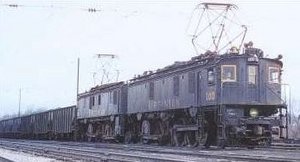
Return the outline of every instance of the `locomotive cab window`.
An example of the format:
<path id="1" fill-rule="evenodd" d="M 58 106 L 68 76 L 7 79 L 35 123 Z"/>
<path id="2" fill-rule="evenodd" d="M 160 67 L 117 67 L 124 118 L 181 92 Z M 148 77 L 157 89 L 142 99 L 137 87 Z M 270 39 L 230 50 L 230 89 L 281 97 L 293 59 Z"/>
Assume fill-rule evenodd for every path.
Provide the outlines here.
<path id="1" fill-rule="evenodd" d="M 222 71 L 221 71 L 222 73 L 222 81 L 225 82 L 235 82 L 236 80 L 236 65 L 222 65 L 222 69 L 221 67 Z"/>
<path id="2" fill-rule="evenodd" d="M 257 76 L 256 72 L 257 70 L 256 71 L 257 67 L 255 66 L 252 65 L 248 66 L 248 83 L 251 84 L 256 84 L 256 80 Z"/>
<path id="3" fill-rule="evenodd" d="M 279 79 L 280 79 L 279 76 L 279 68 L 277 67 L 269 67 L 269 82 L 272 83 L 279 83 L 280 82 Z"/>

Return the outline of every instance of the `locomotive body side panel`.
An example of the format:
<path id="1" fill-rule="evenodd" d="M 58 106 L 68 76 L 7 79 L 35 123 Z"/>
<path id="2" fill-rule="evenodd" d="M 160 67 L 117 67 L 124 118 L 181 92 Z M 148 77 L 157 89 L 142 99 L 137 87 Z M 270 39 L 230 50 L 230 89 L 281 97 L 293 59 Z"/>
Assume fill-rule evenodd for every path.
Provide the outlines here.
<path id="1" fill-rule="evenodd" d="M 186 108 L 197 107 L 203 104 L 210 104 L 212 101 L 206 102 L 205 97 L 205 92 L 201 98 L 196 95 L 200 95 L 199 91 L 202 90 L 204 91 L 208 89 L 207 86 L 203 87 L 201 86 L 205 85 L 206 75 L 206 70 L 203 69 L 204 72 L 198 69 L 190 69 L 182 72 L 175 72 L 169 75 L 165 76 L 161 76 L 156 78 L 150 79 L 137 83 L 130 84 L 128 88 L 128 112 L 129 114 L 141 112 L 146 112 L 165 111 L 175 109 L 181 109 Z M 209 89 L 215 89 L 210 87 Z"/>
<path id="2" fill-rule="evenodd" d="M 215 66 L 210 66 L 210 67 L 202 69 L 201 69 L 195 73 L 197 73 L 197 78 L 196 83 L 197 81 L 196 95 L 198 99 L 197 102 L 198 102 L 197 106 L 200 107 L 210 106 L 218 104 L 217 103 L 217 93 L 216 82 L 217 84 L 216 70 Z M 210 74 L 209 74 L 212 69 L 214 71 L 212 75 Z M 208 79 L 211 77 L 213 77 L 214 78 Z"/>
<path id="3" fill-rule="evenodd" d="M 124 101 L 122 98 L 126 99 L 127 98 L 121 95 L 126 95 L 126 88 L 122 88 L 123 83 L 119 83 L 115 86 L 111 87 L 97 90 L 97 89 L 81 94 L 78 100 L 78 119 L 91 118 L 106 116 L 122 114 L 126 108 L 126 106 L 122 107 L 122 105 L 124 106 Z"/>
<path id="4" fill-rule="evenodd" d="M 278 105 L 282 104 L 281 93 L 281 81 L 280 83 L 281 77 L 281 63 L 270 59 L 263 59 L 261 62 L 261 66 L 260 70 L 261 76 L 265 76 L 261 78 L 260 77 L 261 91 L 261 101 L 267 105 Z"/>
<path id="5" fill-rule="evenodd" d="M 221 62 L 220 65 L 221 70 L 220 71 L 220 77 L 218 89 L 220 93 L 220 104 L 244 104 L 247 97 L 246 98 L 247 93 L 244 88 L 247 84 L 245 78 L 245 63 L 242 58 L 233 58 L 231 59 L 226 59 Z"/>

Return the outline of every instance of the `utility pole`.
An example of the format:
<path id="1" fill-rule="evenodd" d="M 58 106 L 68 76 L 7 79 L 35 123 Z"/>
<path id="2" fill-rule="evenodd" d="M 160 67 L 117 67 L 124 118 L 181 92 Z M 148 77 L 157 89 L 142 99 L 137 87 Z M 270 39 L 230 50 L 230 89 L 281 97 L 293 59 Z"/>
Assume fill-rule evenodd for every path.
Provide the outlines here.
<path id="1" fill-rule="evenodd" d="M 80 58 L 78 58 L 77 61 L 77 87 L 76 98 L 78 101 L 79 87 L 79 80 L 80 66 Z"/>
<path id="2" fill-rule="evenodd" d="M 75 121 L 74 128 L 74 140 L 77 141 L 78 135 L 77 136 L 78 131 L 77 133 L 78 129 L 77 117 L 78 107 L 78 101 L 79 97 L 78 99 L 79 91 L 79 80 L 80 76 L 79 78 L 80 72 L 80 59 L 78 56 L 77 63 L 77 82 L 76 80 L 77 84 L 76 99 L 75 115 L 74 123 Z"/>
<path id="3" fill-rule="evenodd" d="M 21 113 L 21 87 L 19 90 L 19 104 L 18 117 L 20 117 Z"/>

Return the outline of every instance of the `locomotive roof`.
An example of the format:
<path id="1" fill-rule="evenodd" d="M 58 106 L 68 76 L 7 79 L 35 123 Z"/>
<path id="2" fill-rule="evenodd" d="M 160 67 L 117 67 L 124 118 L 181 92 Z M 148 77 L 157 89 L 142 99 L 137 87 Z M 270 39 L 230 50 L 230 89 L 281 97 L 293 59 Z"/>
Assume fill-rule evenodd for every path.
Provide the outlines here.
<path id="1" fill-rule="evenodd" d="M 98 85 L 96 86 L 91 88 L 89 91 L 79 94 L 78 98 L 79 96 L 79 98 L 87 96 L 92 93 L 94 93 L 102 91 L 111 90 L 119 87 L 123 85 L 124 84 L 123 80 L 122 82 L 117 82 L 100 85 Z"/>
<path id="2" fill-rule="evenodd" d="M 123 80 L 122 82 L 117 82 L 100 85 L 98 85 L 96 86 L 91 88 L 90 91 L 92 92 L 93 91 L 102 90 L 110 88 L 120 87 L 119 86 L 124 84 Z"/>
<path id="3" fill-rule="evenodd" d="M 260 56 L 257 55 L 252 53 L 246 52 L 242 54 L 227 53 L 220 55 L 214 52 L 208 51 L 205 53 L 191 58 L 190 60 L 186 61 L 178 61 L 174 62 L 174 64 L 167 66 L 161 69 L 157 69 L 156 71 L 147 71 L 142 75 L 138 75 L 138 77 L 136 77 L 130 80 L 129 81 L 128 85 L 131 85 L 152 79 L 158 78 L 164 76 L 173 74 L 177 72 L 180 73 L 186 70 L 195 69 L 201 67 L 208 68 L 216 66 L 222 60 L 232 59 L 237 58 L 247 58 L 252 57 L 256 55 L 259 59 L 262 59 L 270 61 L 275 62 L 281 66 L 282 66 L 282 62 L 281 62 L 279 57 L 279 59 L 275 59 L 267 58 L 263 57 L 263 53 L 260 49 L 254 48 L 247 48 L 252 52 L 259 52 Z M 89 91 L 79 94 L 79 98 L 88 96 L 94 93 L 105 91 L 113 90 L 125 84 L 124 82 L 114 82 L 116 83 L 111 83 L 102 85 L 98 85 L 90 89 Z"/>
<path id="4" fill-rule="evenodd" d="M 130 84 L 132 84 L 144 81 L 148 79 L 159 77 L 163 75 L 167 75 L 176 72 L 184 71 L 188 69 L 197 68 L 200 66 L 208 68 L 214 66 L 216 66 L 221 60 L 237 58 L 253 57 L 253 55 L 245 54 L 236 54 L 228 53 L 221 55 L 219 55 L 213 52 L 208 51 L 204 54 L 202 54 L 198 56 L 192 57 L 190 60 L 186 61 L 182 61 L 178 62 L 178 61 L 173 64 L 157 70 L 154 72 L 150 71 L 146 72 L 144 72 L 144 74 L 130 80 Z M 270 61 L 275 62 L 281 66 L 282 68 L 282 62 L 278 59 L 265 58 L 263 56 L 258 59 L 264 59 Z"/>
<path id="5" fill-rule="evenodd" d="M 201 66 L 211 66 L 215 64 L 221 58 L 220 56 L 222 55 L 218 55 L 214 53 L 210 52 L 205 54 L 193 57 L 190 60 L 186 61 L 178 61 L 174 62 L 174 64 L 167 66 L 161 69 L 157 69 L 155 72 L 149 71 L 150 72 L 145 72 L 144 75 L 140 76 L 137 77 L 130 80 L 131 83 L 134 83 L 151 78 L 153 78 L 162 75 L 166 75 L 170 73 L 172 73 L 176 71 L 183 71 L 187 69 L 195 68 Z"/>

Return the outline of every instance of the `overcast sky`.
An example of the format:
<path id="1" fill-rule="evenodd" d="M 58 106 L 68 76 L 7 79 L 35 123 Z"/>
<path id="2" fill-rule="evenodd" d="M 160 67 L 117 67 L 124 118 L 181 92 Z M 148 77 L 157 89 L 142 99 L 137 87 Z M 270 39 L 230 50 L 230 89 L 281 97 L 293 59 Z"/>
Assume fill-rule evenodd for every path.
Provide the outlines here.
<path id="1" fill-rule="evenodd" d="M 173 63 L 175 61 L 185 61 L 196 55 L 191 42 L 191 38 L 185 33 L 192 11 L 200 1 L 194 0 L 100 0 L 87 0 L 83 1 L 69 0 L 1 0 L 0 5 L 0 116 L 7 114 L 13 114 L 18 112 L 18 102 L 19 88 L 23 89 L 21 107 L 23 113 L 27 109 L 47 108 L 47 109 L 75 104 L 76 96 L 76 75 L 77 57 L 81 58 L 80 77 L 80 92 L 87 90 L 94 85 L 93 75 L 100 63 L 95 54 L 100 53 L 109 53 L 118 55 L 113 64 L 120 70 L 119 80 L 128 80 L 136 74 L 140 74 L 144 71 L 157 69 Z M 300 40 L 299 28 L 300 1 L 258 0 L 250 1 L 231 1 L 239 5 L 238 16 L 248 26 L 249 30 L 245 42 L 252 40 L 255 46 L 261 48 L 268 57 L 275 58 L 279 54 L 283 54 L 284 70 L 284 82 L 291 84 L 293 97 L 300 100 L 299 72 L 300 68 L 300 55 L 298 51 Z M 95 8 L 102 10 L 92 14 L 82 9 Z M 17 8 L 6 7 L 5 4 L 15 4 L 24 5 Z"/>

